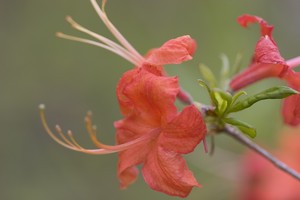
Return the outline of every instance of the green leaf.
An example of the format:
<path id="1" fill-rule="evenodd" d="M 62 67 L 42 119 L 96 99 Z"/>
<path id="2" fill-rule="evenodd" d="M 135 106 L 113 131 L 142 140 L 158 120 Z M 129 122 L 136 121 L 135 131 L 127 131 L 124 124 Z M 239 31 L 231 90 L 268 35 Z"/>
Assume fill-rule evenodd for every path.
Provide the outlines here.
<path id="1" fill-rule="evenodd" d="M 213 105 L 217 107 L 218 103 L 218 102 L 215 97 L 214 93 L 210 88 L 203 80 L 199 79 L 198 80 L 199 85 L 207 89 L 207 90 L 209 94 Z"/>
<path id="2" fill-rule="evenodd" d="M 235 94 L 234 95 L 232 98 L 232 103 L 235 103 L 238 99 L 239 97 L 243 95 L 247 95 L 248 94 L 244 91 L 239 91 Z"/>
<path id="3" fill-rule="evenodd" d="M 223 118 L 222 120 L 226 123 L 230 124 L 238 128 L 240 131 L 249 136 L 252 138 L 255 138 L 256 136 L 256 129 L 247 123 L 241 121 L 233 118 Z"/>
<path id="4" fill-rule="evenodd" d="M 218 103 L 218 113 L 219 115 L 223 115 L 228 109 L 232 102 L 232 95 L 230 93 L 226 92 L 223 91 L 217 88 L 216 88 L 212 91 L 214 91 L 214 95 Z"/>
<path id="5" fill-rule="evenodd" d="M 213 73 L 210 68 L 203 64 L 200 64 L 199 67 L 201 73 L 204 79 L 209 83 L 210 87 L 214 88 L 215 87 L 217 86 L 217 81 Z"/>
<path id="6" fill-rule="evenodd" d="M 217 110 L 216 110 L 218 113 L 218 115 L 222 115 L 226 110 L 228 106 L 228 102 L 224 99 L 222 97 L 221 93 L 217 92 L 215 92 L 213 93 L 215 98 L 217 101 Z"/>
<path id="7" fill-rule="evenodd" d="M 252 96 L 248 97 L 245 99 L 236 103 L 229 111 L 230 112 L 235 112 L 246 109 L 254 104 L 259 101 L 269 99 L 282 99 L 295 94 L 300 94 L 295 90 L 293 90 L 293 89 L 286 86 L 276 86 L 263 91 L 259 93 Z"/>

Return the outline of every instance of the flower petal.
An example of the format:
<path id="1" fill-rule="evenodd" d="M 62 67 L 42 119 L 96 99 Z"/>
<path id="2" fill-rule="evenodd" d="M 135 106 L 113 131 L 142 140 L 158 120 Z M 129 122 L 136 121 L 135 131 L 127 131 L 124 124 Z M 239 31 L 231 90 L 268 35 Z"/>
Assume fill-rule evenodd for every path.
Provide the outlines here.
<path id="1" fill-rule="evenodd" d="M 234 77 L 230 83 L 231 88 L 235 91 L 260 80 L 266 78 L 271 77 L 275 77 L 282 78 L 286 74 L 289 69 L 289 67 L 281 56 L 278 48 L 274 42 L 267 36 L 263 36 L 258 42 L 255 49 L 254 56 L 253 60 L 250 66 L 241 73 Z"/>
<path id="2" fill-rule="evenodd" d="M 196 107 L 192 105 L 187 107 L 178 115 L 170 122 L 163 129 L 163 131 L 159 138 L 159 144 L 164 148 L 170 151 L 173 151 L 178 153 L 185 154 L 193 151 L 194 149 L 205 136 L 206 132 L 206 127 L 203 119 L 200 112 Z"/>
<path id="3" fill-rule="evenodd" d="M 249 27 L 247 26 L 251 23 L 259 23 L 261 31 L 261 35 L 263 36 L 268 35 L 270 37 L 272 37 L 272 34 L 273 26 L 268 24 L 266 21 L 261 18 L 257 16 L 245 14 L 243 15 L 238 17 L 237 20 L 240 25 L 244 27 Z"/>
<path id="4" fill-rule="evenodd" d="M 255 63 L 274 64 L 279 64 L 286 65 L 286 63 L 284 59 L 282 57 L 276 44 L 271 40 L 269 36 L 263 36 L 258 42 L 255 49 L 254 56 L 254 61 Z"/>
<path id="5" fill-rule="evenodd" d="M 282 109 L 282 113 L 284 120 L 285 123 L 294 126 L 298 126 L 296 125 L 300 124 L 300 95 L 293 95 L 284 99 Z"/>
<path id="6" fill-rule="evenodd" d="M 194 186 L 199 187 L 201 186 L 196 180 L 192 173 L 188 168 L 185 161 L 180 154 L 178 154 L 175 152 L 165 150 L 163 147 L 157 147 L 150 152 L 146 161 L 142 169 L 142 173 L 145 180 L 148 185 L 154 190 L 166 193 L 166 194 L 174 196 L 186 197 L 190 192 Z"/>
<path id="7" fill-rule="evenodd" d="M 146 63 L 151 63 L 149 64 L 156 65 L 175 64 L 179 64 L 185 61 L 190 60 L 192 59 L 192 55 L 193 55 L 196 49 L 196 42 L 189 35 L 185 35 L 168 41 L 165 43 L 159 48 L 151 50 L 146 57 Z"/>
<path id="8" fill-rule="evenodd" d="M 296 125 L 300 124 L 300 96 L 298 93 L 297 95 L 293 95 L 284 99 L 282 109 L 282 113 L 284 120 L 285 123 L 290 125 L 293 126 L 298 126 Z M 298 91 L 300 91 L 300 73 L 297 73 L 292 70 L 288 70 L 288 71 L 283 78 L 287 83 L 288 86 Z"/>
<path id="9" fill-rule="evenodd" d="M 129 114 L 130 112 L 134 112 L 138 113 L 140 117 L 146 121 L 154 126 L 159 124 L 164 121 L 168 121 L 173 118 L 176 114 L 177 110 L 174 104 L 177 95 L 179 91 L 178 79 L 175 77 L 171 77 L 157 76 L 153 74 L 142 68 L 138 68 L 125 73 L 119 82 L 117 92 L 119 103 L 123 114 Z"/>
<path id="10" fill-rule="evenodd" d="M 140 143 L 133 147 L 129 149 L 123 151 L 119 153 L 118 172 L 118 176 L 120 183 L 121 188 L 126 188 L 127 186 L 135 181 L 138 174 L 138 170 L 134 167 L 140 164 L 145 161 L 146 156 L 152 148 L 152 144 L 151 140 L 151 136 L 150 138 L 142 143 Z M 115 121 L 114 125 L 117 130 L 116 134 L 117 144 L 123 144 L 129 142 L 141 137 L 145 134 L 153 134 L 153 128 L 146 125 L 144 123 L 138 116 L 132 115 L 124 119 L 116 122 Z"/>

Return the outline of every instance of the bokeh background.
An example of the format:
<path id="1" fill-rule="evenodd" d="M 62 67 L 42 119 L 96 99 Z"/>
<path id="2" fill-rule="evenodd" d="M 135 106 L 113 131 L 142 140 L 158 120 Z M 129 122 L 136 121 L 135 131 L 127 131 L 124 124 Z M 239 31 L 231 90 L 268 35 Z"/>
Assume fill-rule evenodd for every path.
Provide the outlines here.
<path id="1" fill-rule="evenodd" d="M 114 144 L 114 133 L 113 122 L 121 118 L 116 99 L 115 88 L 119 78 L 124 72 L 132 67 L 130 63 L 109 52 L 99 48 L 56 38 L 55 31 L 61 31 L 79 36 L 83 35 L 71 29 L 64 19 L 66 15 L 70 15 L 81 24 L 110 38 L 111 36 L 99 19 L 88 0 L 0 0 L 0 128 L 0 200 L 7 200 L 127 200 L 178 199 L 151 190 L 144 182 L 142 177 L 126 190 L 120 190 L 116 176 L 117 155 L 92 156 L 70 151 L 56 144 L 43 130 L 38 114 L 38 105 L 43 102 L 47 107 L 46 112 L 50 126 L 61 124 L 64 130 L 71 129 L 82 145 L 92 147 L 85 131 L 83 118 L 87 110 L 93 110 L 95 123 L 101 131 L 102 140 L 110 144 Z M 300 49 L 299 9 L 300 1 L 296 0 L 283 1 L 279 0 L 226 0 L 222 1 L 216 0 L 109 0 L 106 9 L 111 20 L 134 46 L 143 54 L 153 47 L 158 47 L 169 39 L 188 34 L 198 41 L 198 47 L 194 60 L 178 66 L 167 66 L 166 69 L 170 74 L 179 76 L 182 85 L 199 101 L 208 102 L 206 91 L 198 86 L 196 80 L 201 77 L 198 68 L 198 63 L 204 63 L 217 73 L 221 65 L 220 54 L 225 52 L 232 64 L 238 52 L 243 54 L 243 65 L 246 66 L 251 57 L 255 44 L 259 37 L 258 26 L 251 26 L 248 31 L 240 27 L 236 22 L 236 17 L 244 13 L 259 15 L 275 26 L 274 37 L 284 57 L 289 58 L 299 55 Z M 187 199 L 211 199 L 220 200 L 233 199 L 239 180 L 238 170 L 240 154 L 246 149 L 230 138 L 221 135 L 215 138 L 217 147 L 214 156 L 205 154 L 201 145 L 190 155 L 186 156 L 190 167 L 203 188 L 195 188 Z M 271 149 L 282 126 L 280 115 L 280 101 L 262 102 L 239 114 L 239 118 L 257 127 L 258 134 L 254 141 Z M 281 83 L 276 80 L 267 80 L 246 89 L 250 94 L 272 85 Z"/>

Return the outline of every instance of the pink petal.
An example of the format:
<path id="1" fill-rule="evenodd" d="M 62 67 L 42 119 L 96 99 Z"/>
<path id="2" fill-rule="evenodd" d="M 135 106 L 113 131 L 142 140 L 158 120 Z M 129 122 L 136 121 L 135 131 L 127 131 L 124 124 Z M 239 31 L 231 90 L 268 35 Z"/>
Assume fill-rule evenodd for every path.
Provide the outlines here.
<path id="1" fill-rule="evenodd" d="M 284 59 L 282 57 L 277 46 L 268 36 L 263 36 L 265 37 L 261 37 L 256 46 L 254 54 L 254 62 L 258 63 L 271 64 L 279 64 L 286 65 L 286 63 Z"/>
<path id="2" fill-rule="evenodd" d="M 161 147 L 157 147 L 151 151 L 142 169 L 143 176 L 147 184 L 154 190 L 166 193 L 166 194 L 174 196 L 186 197 L 191 191 L 194 186 L 199 187 L 201 186 L 196 180 L 192 173 L 188 168 L 185 161 L 182 156 L 174 152 L 169 151 L 165 150 Z"/>
<path id="3" fill-rule="evenodd" d="M 134 147 L 119 153 L 118 172 L 118 176 L 120 183 L 121 188 L 125 188 L 131 184 L 135 181 L 138 174 L 138 170 L 134 167 L 144 162 L 146 157 L 148 153 L 152 148 L 152 142 L 148 140 L 140 144 L 138 144 Z M 116 134 L 117 144 L 123 144 L 129 142 L 141 137 L 142 135 L 150 133 L 154 129 L 151 127 L 149 127 L 137 116 L 132 115 L 122 120 L 117 121 L 114 125 L 117 130 Z"/>
<path id="4" fill-rule="evenodd" d="M 247 26 L 251 23 L 259 23 L 261 30 L 261 34 L 262 36 L 269 35 L 267 36 L 272 37 L 272 34 L 273 26 L 268 24 L 268 23 L 261 18 L 257 16 L 245 14 L 243 15 L 238 17 L 237 20 L 240 25 L 244 27 L 249 27 Z"/>
<path id="5" fill-rule="evenodd" d="M 159 138 L 159 144 L 164 148 L 170 151 L 173 151 L 178 153 L 185 154 L 193 151 L 194 149 L 200 142 L 205 136 L 206 132 L 206 127 L 203 119 L 199 110 L 194 106 L 188 106 L 170 122 L 163 128 L 163 132 Z"/>
<path id="6" fill-rule="evenodd" d="M 142 68 L 138 68 L 125 73 L 119 82 L 117 90 L 117 93 L 121 109 L 126 114 L 130 110 L 139 113 L 140 117 L 147 121 L 151 124 L 157 124 L 163 121 L 168 121 L 173 118 L 176 114 L 176 108 L 174 104 L 177 95 L 179 91 L 178 79 L 175 77 L 169 77 L 157 76 L 149 72 Z"/>
<path id="7" fill-rule="evenodd" d="M 165 43 L 159 48 L 151 50 L 146 57 L 146 63 L 150 63 L 152 65 L 156 65 L 175 64 L 179 64 L 185 61 L 190 60 L 192 59 L 192 55 L 193 55 L 196 49 L 196 43 L 190 36 L 186 35 L 187 36 L 183 36 L 173 39 L 170 40 Z"/>
<path id="8" fill-rule="evenodd" d="M 296 125 L 300 124 L 300 95 L 292 95 L 292 96 L 285 98 L 283 102 L 282 113 L 284 120 L 285 123 L 294 126 L 298 126 Z"/>
<path id="9" fill-rule="evenodd" d="M 232 79 L 230 83 L 231 88 L 235 91 L 258 81 L 262 79 L 272 77 L 276 77 L 281 78 L 285 76 L 289 69 L 289 67 L 281 56 L 277 46 L 268 36 L 264 36 L 266 37 L 261 37 L 256 46 L 253 61 L 251 65 L 246 69 Z"/>
<path id="10" fill-rule="evenodd" d="M 293 95 L 288 97 L 284 99 L 282 109 L 282 113 L 284 120 L 285 123 L 294 126 L 298 126 L 296 125 L 300 124 L 300 95 L 296 94 L 298 95 Z M 287 83 L 289 87 L 291 87 L 296 90 L 299 91 L 300 91 L 300 73 L 297 73 L 292 70 L 288 70 L 288 71 L 283 78 Z"/>

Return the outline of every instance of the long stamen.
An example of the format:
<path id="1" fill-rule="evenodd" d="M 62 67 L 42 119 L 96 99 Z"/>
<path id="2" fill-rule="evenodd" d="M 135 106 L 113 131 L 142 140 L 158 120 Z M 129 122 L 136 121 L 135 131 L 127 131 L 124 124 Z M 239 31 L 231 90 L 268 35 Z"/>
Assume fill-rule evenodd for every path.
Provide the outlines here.
<path id="1" fill-rule="evenodd" d="M 70 40 L 84 43 L 100 47 L 112 52 L 122 57 L 127 60 L 133 64 L 136 64 L 136 61 L 123 52 L 109 46 L 102 43 L 96 42 L 95 41 L 82 38 L 69 35 L 59 32 L 58 33 L 57 31 L 56 36 L 61 38 Z"/>
<path id="2" fill-rule="evenodd" d="M 102 3 L 102 10 L 99 6 L 96 1 L 97 0 L 91 0 L 91 2 L 93 6 L 100 18 L 107 27 L 120 43 L 130 52 L 135 56 L 140 63 L 144 61 L 144 59 L 136 50 L 125 38 L 110 21 L 107 16 L 104 9 L 105 8 L 106 0 L 103 0 Z"/>
<path id="3" fill-rule="evenodd" d="M 107 154 L 123 151 L 136 146 L 154 138 L 159 133 L 159 129 L 156 129 L 147 134 L 145 134 L 142 136 L 136 139 L 126 143 L 118 145 L 112 146 L 103 144 L 99 141 L 96 139 L 95 130 L 92 126 L 90 128 L 91 121 L 88 120 L 88 123 L 87 128 L 90 133 L 94 139 L 92 139 L 94 143 L 102 147 L 99 149 L 86 149 L 79 145 L 77 141 L 75 139 L 71 131 L 68 131 L 67 133 L 70 139 L 70 140 L 67 139 L 62 132 L 59 126 L 55 126 L 58 133 L 62 139 L 59 139 L 51 130 L 48 125 L 46 121 L 44 110 L 45 110 L 45 107 L 42 103 L 39 107 L 41 120 L 44 127 L 49 136 L 59 144 L 67 148 L 72 150 L 77 151 L 84 153 L 96 155 Z"/>
<path id="4" fill-rule="evenodd" d="M 72 27 L 77 30 L 87 34 L 93 37 L 116 50 L 117 51 L 122 52 L 122 54 L 126 55 L 125 59 L 129 60 L 131 63 L 133 59 L 134 61 L 133 65 L 134 64 L 138 64 L 139 62 L 139 60 L 130 52 L 126 49 L 109 39 L 103 36 L 89 30 L 76 22 L 69 16 L 66 17 L 67 22 L 69 22 Z M 126 58 L 131 58 L 129 59 Z"/>
<path id="5" fill-rule="evenodd" d="M 73 132 L 69 130 L 68 129 L 67 134 L 74 145 L 79 149 L 85 149 L 83 147 L 79 145 L 79 144 L 74 137 L 72 133 Z"/>
<path id="6" fill-rule="evenodd" d="M 57 132 L 64 142 L 69 145 L 74 147 L 74 144 L 66 138 L 62 131 L 62 130 L 59 125 L 56 125 L 55 128 Z"/>

